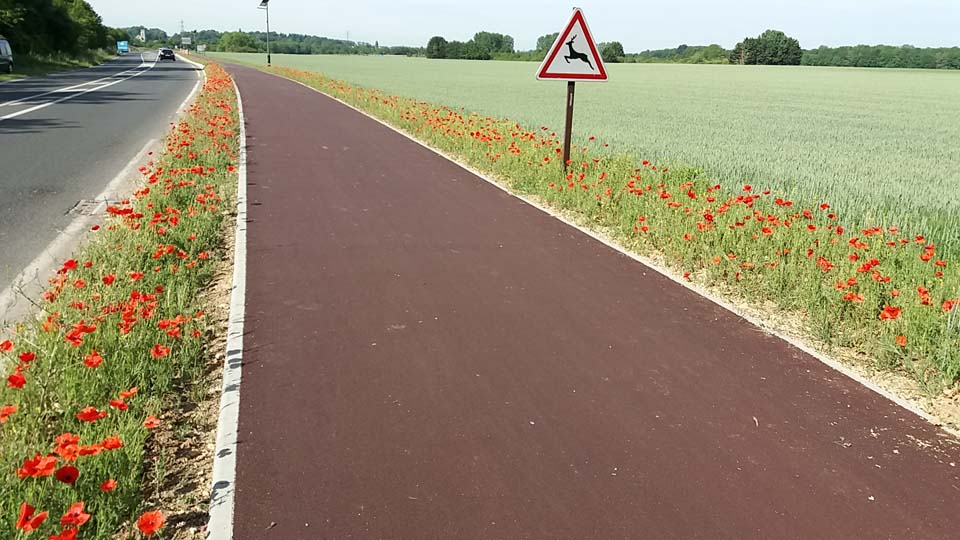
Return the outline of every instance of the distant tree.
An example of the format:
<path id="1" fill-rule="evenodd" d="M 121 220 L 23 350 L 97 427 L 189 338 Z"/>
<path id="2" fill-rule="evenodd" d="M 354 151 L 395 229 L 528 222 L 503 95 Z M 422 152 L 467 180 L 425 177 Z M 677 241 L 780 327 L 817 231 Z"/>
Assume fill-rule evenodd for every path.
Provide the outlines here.
<path id="1" fill-rule="evenodd" d="M 514 41 L 512 36 L 496 33 L 482 31 L 475 34 L 472 40 L 480 50 L 484 51 L 489 54 L 498 53 L 514 53 Z"/>
<path id="2" fill-rule="evenodd" d="M 598 46 L 599 52 L 604 63 L 618 63 L 625 55 L 623 47 L 621 43 L 616 41 L 601 43 Z"/>
<path id="3" fill-rule="evenodd" d="M 803 52 L 798 41 L 777 30 L 767 30 L 757 38 L 746 38 L 735 47 L 730 56 L 731 63 L 746 64 L 777 65 L 800 65 Z"/>
<path id="4" fill-rule="evenodd" d="M 537 41 L 536 50 L 539 53 L 546 54 L 557 39 L 559 37 L 559 33 L 554 33 L 545 35 L 539 37 Z"/>
<path id="5" fill-rule="evenodd" d="M 447 53 L 448 43 L 442 36 L 435 36 L 430 39 L 426 47 L 426 57 L 436 59 L 447 58 Z"/>
<path id="6" fill-rule="evenodd" d="M 239 32 L 225 32 L 220 38 L 217 50 L 225 52 L 258 52 L 258 48 L 255 40 L 250 34 L 238 31 Z"/>

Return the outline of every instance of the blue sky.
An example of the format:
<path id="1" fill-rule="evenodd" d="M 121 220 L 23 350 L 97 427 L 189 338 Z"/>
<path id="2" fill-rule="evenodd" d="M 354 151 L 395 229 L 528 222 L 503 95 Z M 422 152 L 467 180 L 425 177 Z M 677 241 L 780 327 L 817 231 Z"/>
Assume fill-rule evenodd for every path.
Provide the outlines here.
<path id="1" fill-rule="evenodd" d="M 543 0 L 490 0 L 467 2 L 432 0 L 354 0 L 349 2 L 317 0 L 271 0 L 271 31 L 310 34 L 395 45 L 425 45 L 430 36 L 442 35 L 448 39 L 468 40 L 478 29 L 513 35 L 518 49 L 533 49 L 537 36 L 561 30 L 574 4 L 582 8 L 597 41 L 620 41 L 628 52 L 690 44 L 718 43 L 728 49 L 745 36 L 756 36 L 769 27 L 779 29 L 799 39 L 805 49 L 821 45 L 876 44 L 931 46 L 960 46 L 960 0 L 661 0 L 654 2 L 615 0 L 584 0 L 569 4 Z M 189 29 L 249 30 L 264 29 L 264 12 L 256 8 L 260 0 L 165 0 L 160 3 L 141 0 L 88 0 L 110 26 L 142 25 L 162 28 L 170 33 L 179 31 L 181 18 Z"/>

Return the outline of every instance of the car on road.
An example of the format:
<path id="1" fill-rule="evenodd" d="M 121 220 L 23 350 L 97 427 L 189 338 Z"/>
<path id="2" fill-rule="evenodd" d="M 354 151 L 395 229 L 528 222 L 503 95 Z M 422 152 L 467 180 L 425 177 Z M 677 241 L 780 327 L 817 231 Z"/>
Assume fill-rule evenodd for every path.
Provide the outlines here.
<path id="1" fill-rule="evenodd" d="M 158 61 L 169 60 L 176 61 L 175 55 L 172 49 L 167 48 L 163 48 L 159 50 Z"/>
<path id="2" fill-rule="evenodd" d="M 14 69 L 14 61 L 11 47 L 8 41 L 0 35 L 0 73 L 13 73 Z"/>

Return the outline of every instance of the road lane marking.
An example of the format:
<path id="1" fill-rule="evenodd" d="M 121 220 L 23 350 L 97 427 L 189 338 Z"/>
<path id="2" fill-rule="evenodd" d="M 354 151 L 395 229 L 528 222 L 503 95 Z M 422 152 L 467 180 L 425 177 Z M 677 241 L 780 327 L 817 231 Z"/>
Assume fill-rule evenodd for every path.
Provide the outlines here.
<path id="1" fill-rule="evenodd" d="M 146 69 L 137 72 L 130 76 L 115 80 L 97 87 L 76 92 L 62 98 L 53 101 L 45 102 L 35 106 L 13 113 L 4 116 L 0 116 L 0 122 L 10 119 L 60 103 L 88 93 L 97 91 L 129 80 L 145 73 L 154 67 L 155 64 L 141 64 L 141 67 L 147 66 Z M 86 83 L 78 86 L 86 86 L 92 83 Z M 113 77 L 108 77 L 100 80 L 106 80 Z M 57 91 L 62 91 L 65 89 L 61 89 Z"/>
<path id="2" fill-rule="evenodd" d="M 13 106 L 41 97 L 56 93 L 69 91 L 85 86 L 102 82 L 131 72 L 149 65 L 149 63 L 143 61 L 139 66 L 98 79 L 66 87 L 59 88 L 30 96 L 2 103 L 0 103 L 0 107 Z M 18 79 L 16 80 L 7 82 L 15 82 L 24 80 L 26 79 Z"/>

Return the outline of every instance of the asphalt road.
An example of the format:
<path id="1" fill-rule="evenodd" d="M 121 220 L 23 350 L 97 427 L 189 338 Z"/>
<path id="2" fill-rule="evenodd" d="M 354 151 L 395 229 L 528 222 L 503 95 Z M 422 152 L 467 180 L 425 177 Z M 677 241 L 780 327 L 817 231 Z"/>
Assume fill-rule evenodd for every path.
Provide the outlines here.
<path id="1" fill-rule="evenodd" d="M 956 539 L 960 500 L 960 449 L 954 439 L 926 421 L 680 285 L 511 196 L 393 131 L 304 86 L 248 68 L 232 67 L 245 107 L 249 148 L 246 312 L 237 453 L 235 539 L 706 539 Z"/>
<path id="2" fill-rule="evenodd" d="M 0 84 L 0 287 L 1 291 L 54 240 L 75 217 L 71 210 L 81 201 L 95 198 L 147 143 L 164 135 L 179 106 L 198 82 L 198 68 L 183 61 L 154 63 L 155 55 L 131 53 L 99 67 Z"/>

